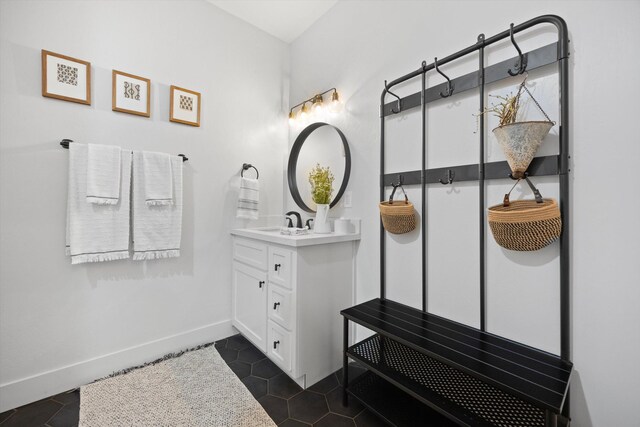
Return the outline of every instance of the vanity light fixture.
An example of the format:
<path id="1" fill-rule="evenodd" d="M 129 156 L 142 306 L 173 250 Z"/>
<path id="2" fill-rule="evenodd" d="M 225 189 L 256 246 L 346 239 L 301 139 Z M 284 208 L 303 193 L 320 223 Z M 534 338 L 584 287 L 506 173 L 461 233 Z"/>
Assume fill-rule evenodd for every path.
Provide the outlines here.
<path id="1" fill-rule="evenodd" d="M 289 115 L 289 123 L 294 124 L 298 116 L 301 120 L 305 120 L 310 113 L 318 114 L 324 110 L 324 105 L 325 105 L 323 96 L 332 91 L 331 98 L 328 109 L 331 112 L 337 112 L 340 105 L 340 97 L 335 87 L 315 95 L 310 98 L 305 100 L 291 108 Z M 296 115 L 295 109 L 302 106 L 298 115 Z M 311 103 L 311 108 L 306 104 Z"/>

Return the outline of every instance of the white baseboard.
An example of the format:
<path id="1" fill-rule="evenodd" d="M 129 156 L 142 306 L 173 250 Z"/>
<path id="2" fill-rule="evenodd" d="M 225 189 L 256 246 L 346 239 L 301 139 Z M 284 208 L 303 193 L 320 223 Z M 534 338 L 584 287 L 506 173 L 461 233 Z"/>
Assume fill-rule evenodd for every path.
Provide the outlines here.
<path id="1" fill-rule="evenodd" d="M 232 327 L 231 320 L 227 320 L 156 340 L 53 370 L 42 373 L 8 383 L 0 384 L 0 412 L 30 403 L 86 384 L 116 371 L 152 361 L 166 354 L 221 339 L 236 333 Z"/>

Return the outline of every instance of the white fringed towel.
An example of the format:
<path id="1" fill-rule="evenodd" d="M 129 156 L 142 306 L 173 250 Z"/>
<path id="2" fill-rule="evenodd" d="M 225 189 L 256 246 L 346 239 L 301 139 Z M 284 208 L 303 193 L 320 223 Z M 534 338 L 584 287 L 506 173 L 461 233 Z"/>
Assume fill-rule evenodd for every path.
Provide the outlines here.
<path id="1" fill-rule="evenodd" d="M 133 151 L 133 167 L 132 220 L 134 260 L 147 260 L 180 256 L 183 195 L 182 189 L 183 171 L 182 157 L 177 156 L 170 156 L 172 175 L 172 205 L 147 205 L 145 198 L 145 180 L 147 176 L 144 172 L 144 157 L 141 151 Z"/>
<path id="2" fill-rule="evenodd" d="M 103 145 L 99 144 L 88 144 L 88 150 L 86 187 L 86 202 L 101 205 L 114 205 L 118 203 L 120 194 L 121 172 L 121 148 L 116 146 Z"/>
<path id="3" fill-rule="evenodd" d="M 147 205 L 155 205 L 160 206 L 173 204 L 173 185 L 171 156 L 165 153 L 142 151 L 143 164 L 145 201 Z"/>
<path id="4" fill-rule="evenodd" d="M 259 181 L 256 179 L 241 177 L 240 182 L 240 189 L 238 199 L 237 214 L 235 215 L 239 218 L 254 219 L 258 219 L 259 215 L 258 207 L 259 199 Z"/>
<path id="5" fill-rule="evenodd" d="M 121 155 L 119 201 L 115 204 L 98 204 L 86 203 L 88 148 L 86 144 L 74 143 L 69 145 L 70 154 L 68 196 L 66 253 L 71 256 L 71 264 L 77 264 L 81 263 L 109 261 L 129 258 L 130 202 L 131 160 L 131 151 L 122 150 Z"/>

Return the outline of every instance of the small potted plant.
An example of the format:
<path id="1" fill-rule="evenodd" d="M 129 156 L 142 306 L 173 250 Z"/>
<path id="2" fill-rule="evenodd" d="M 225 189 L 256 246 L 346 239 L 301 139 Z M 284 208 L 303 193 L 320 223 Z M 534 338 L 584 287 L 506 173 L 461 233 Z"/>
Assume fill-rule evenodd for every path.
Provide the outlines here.
<path id="1" fill-rule="evenodd" d="M 524 178 L 527 169 L 543 140 L 555 123 L 551 121 L 525 85 L 526 77 L 519 86 L 516 95 L 500 96 L 495 96 L 500 102 L 487 109 L 482 113 L 491 112 L 499 118 L 499 126 L 492 130 L 505 155 L 512 172 L 512 177 L 518 179 Z M 535 104 L 545 117 L 547 121 L 522 121 L 520 116 L 521 110 L 521 96 L 523 91 L 527 92 Z"/>
<path id="2" fill-rule="evenodd" d="M 318 164 L 309 172 L 309 182 L 311 186 L 311 193 L 312 199 L 316 204 L 316 216 L 314 222 L 314 233 L 331 233 L 331 228 L 327 218 L 333 191 L 333 185 L 334 177 L 329 167 L 323 167 Z"/>

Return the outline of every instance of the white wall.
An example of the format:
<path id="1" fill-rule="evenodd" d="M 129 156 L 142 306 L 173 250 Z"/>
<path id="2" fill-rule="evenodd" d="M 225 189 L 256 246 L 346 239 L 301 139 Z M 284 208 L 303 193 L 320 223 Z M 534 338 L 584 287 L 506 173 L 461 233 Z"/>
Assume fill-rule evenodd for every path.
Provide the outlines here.
<path id="1" fill-rule="evenodd" d="M 379 273 L 378 266 L 379 98 L 385 79 L 392 80 L 418 68 L 422 61 L 444 56 L 473 44 L 481 31 L 490 36 L 535 16 L 551 13 L 564 17 L 570 29 L 571 55 L 572 255 L 572 347 L 576 373 L 572 383 L 571 410 L 575 426 L 636 426 L 640 381 L 637 359 L 640 348 L 640 263 L 640 225 L 638 219 L 640 200 L 634 181 L 640 154 L 636 126 L 639 113 L 640 85 L 634 83 L 633 71 L 640 66 L 640 60 L 633 53 L 634 41 L 640 40 L 640 2 L 474 1 L 341 1 L 291 45 L 291 106 L 323 89 L 336 86 L 345 99 L 345 112 L 330 121 L 344 131 L 352 149 L 353 167 L 349 189 L 353 191 L 353 208 L 335 208 L 332 214 L 363 218 L 357 270 L 357 301 L 363 301 L 378 296 Z M 488 271 L 488 326 L 491 331 L 554 352 L 559 352 L 558 244 L 532 254 L 515 254 L 498 248 L 489 234 L 487 241 Z M 477 268 L 477 184 L 458 184 L 451 187 L 438 184 L 428 188 L 429 310 L 472 325 L 479 323 Z M 470 93 L 428 105 L 429 167 L 477 162 L 477 137 L 472 113 L 477 111 L 478 95 Z M 419 231 L 388 240 L 388 297 L 420 306 L 420 236 Z M 420 168 L 420 109 L 387 120 L 388 172 Z M 532 72 L 530 78 L 550 115 L 558 121 L 557 79 L 552 68 Z M 554 28 L 542 28 L 517 37 L 524 51 L 555 41 Z M 488 184 L 487 203 L 497 204 L 512 183 L 505 180 Z M 475 58 L 442 67 L 452 78 L 473 70 L 478 64 Z M 515 55 L 507 41 L 489 50 L 488 60 L 491 64 Z M 544 195 L 557 197 L 556 177 L 535 179 Z M 541 154 L 557 153 L 557 130 L 553 131 Z M 419 80 L 396 88 L 401 96 L 419 91 Z M 499 93 L 520 83 L 520 78 L 488 88 L 490 93 Z M 491 139 L 488 156 L 491 160 L 503 158 Z M 410 198 L 420 207 L 419 187 L 409 188 Z M 434 85 L 444 80 L 430 72 L 427 80 Z M 298 126 L 291 129 L 290 141 L 302 130 Z M 531 197 L 524 188 L 517 196 Z M 400 276 L 407 280 L 404 284 L 394 279 Z"/>
<path id="2" fill-rule="evenodd" d="M 282 214 L 283 160 L 286 152 L 288 96 L 288 46 L 204 1 L 1 1 L 0 6 L 0 305 L 0 411 L 77 386 L 116 370 L 156 358 L 162 354 L 230 335 L 230 228 L 250 225 L 234 220 L 234 190 L 243 161 L 255 164 L 260 170 L 262 217 Z M 64 254 L 68 153 L 57 144 L 62 138 L 187 155 L 184 185 L 185 201 L 181 258 L 142 263 L 129 261 L 72 266 Z M 41 97 L 40 52 L 42 48 L 92 62 L 92 106 L 88 106 Z M 152 114 L 150 119 L 111 111 L 111 69 L 117 69 L 152 79 Z M 202 126 L 198 128 L 168 122 L 169 88 L 172 84 L 202 92 Z"/>

